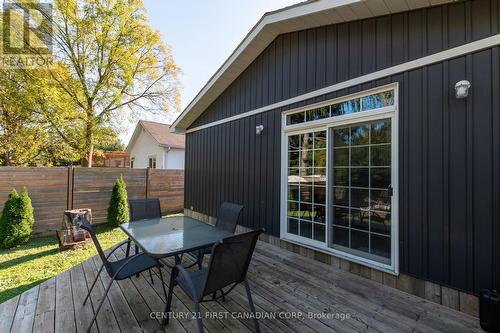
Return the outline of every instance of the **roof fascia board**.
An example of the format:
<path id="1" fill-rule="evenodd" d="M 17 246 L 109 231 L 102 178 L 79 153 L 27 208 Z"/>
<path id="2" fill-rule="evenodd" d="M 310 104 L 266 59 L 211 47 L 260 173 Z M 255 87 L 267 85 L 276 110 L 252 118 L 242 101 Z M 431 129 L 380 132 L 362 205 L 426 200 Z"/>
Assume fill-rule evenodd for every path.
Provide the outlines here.
<path id="1" fill-rule="evenodd" d="M 143 128 L 142 123 L 143 122 L 139 121 L 136 126 L 133 133 L 132 137 L 130 139 L 125 151 L 129 153 L 131 148 L 134 144 L 135 146 L 135 143 L 139 134 L 138 130 L 139 128 Z"/>

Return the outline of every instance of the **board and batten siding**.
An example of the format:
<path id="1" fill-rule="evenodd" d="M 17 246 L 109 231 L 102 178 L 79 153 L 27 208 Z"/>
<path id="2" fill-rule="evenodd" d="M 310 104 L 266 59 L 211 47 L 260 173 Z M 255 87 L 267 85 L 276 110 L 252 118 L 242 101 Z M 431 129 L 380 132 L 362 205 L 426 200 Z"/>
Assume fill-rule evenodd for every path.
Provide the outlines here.
<path id="1" fill-rule="evenodd" d="M 280 108 L 186 134 L 185 207 L 212 216 L 217 216 L 217 209 L 223 201 L 233 201 L 245 205 L 240 224 L 250 228 L 264 227 L 269 234 L 279 236 L 280 212 L 281 113 L 287 110 L 361 91 L 394 82 L 399 82 L 399 239 L 400 271 L 421 278 L 466 291 L 477 292 L 481 288 L 500 288 L 500 47 L 493 47 Z M 280 35 L 214 103 L 197 120 L 191 127 L 202 125 L 372 72 L 486 37 L 500 33 L 500 0 L 468 1 L 348 23 Z M 471 96 L 464 100 L 455 99 L 453 87 L 456 82 L 465 78 L 472 82 Z M 263 124 L 263 135 L 255 135 L 255 126 Z"/>

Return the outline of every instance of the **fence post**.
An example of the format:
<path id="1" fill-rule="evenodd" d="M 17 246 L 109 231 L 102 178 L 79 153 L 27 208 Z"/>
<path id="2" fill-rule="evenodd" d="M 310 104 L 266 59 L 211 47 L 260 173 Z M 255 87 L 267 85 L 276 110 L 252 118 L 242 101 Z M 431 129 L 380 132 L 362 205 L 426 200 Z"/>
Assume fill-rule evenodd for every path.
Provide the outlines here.
<path id="1" fill-rule="evenodd" d="M 74 167 L 72 166 L 68 166 L 68 171 L 67 190 L 67 209 L 69 210 L 73 209 L 73 199 L 74 179 Z"/>

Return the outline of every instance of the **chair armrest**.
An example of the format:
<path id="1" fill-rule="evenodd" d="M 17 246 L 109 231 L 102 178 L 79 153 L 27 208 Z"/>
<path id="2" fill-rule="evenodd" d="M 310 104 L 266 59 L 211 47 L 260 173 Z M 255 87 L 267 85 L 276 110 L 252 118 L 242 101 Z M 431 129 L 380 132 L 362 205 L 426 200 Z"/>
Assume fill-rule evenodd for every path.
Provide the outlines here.
<path id="1" fill-rule="evenodd" d="M 125 267 L 133 260 L 138 256 L 142 254 L 135 254 L 135 255 L 128 257 L 126 261 L 120 266 L 113 276 L 113 280 L 118 276 L 119 272 Z"/>
<path id="2" fill-rule="evenodd" d="M 140 253 L 129 257 L 127 257 L 127 259 L 118 269 L 113 276 L 113 279 L 115 279 L 123 268 L 124 268 L 132 261 L 138 257 L 143 255 L 144 254 Z M 156 261 L 159 267 L 161 264 L 157 258 Z"/>
<path id="3" fill-rule="evenodd" d="M 193 297 L 196 297 L 197 293 L 192 280 L 191 277 L 186 269 L 181 265 L 176 265 L 178 266 L 175 266 L 172 272 L 172 274 L 178 274 L 177 277 L 178 279 L 178 275 L 182 276 L 182 278 L 186 281 L 187 287 Z M 198 301 L 200 300 L 195 300 Z"/>
<path id="4" fill-rule="evenodd" d="M 127 240 L 126 240 L 116 245 L 115 246 L 106 256 L 106 259 L 108 259 L 111 255 L 113 253 L 119 248 L 124 245 L 131 242 L 131 240 L 129 239 Z"/>

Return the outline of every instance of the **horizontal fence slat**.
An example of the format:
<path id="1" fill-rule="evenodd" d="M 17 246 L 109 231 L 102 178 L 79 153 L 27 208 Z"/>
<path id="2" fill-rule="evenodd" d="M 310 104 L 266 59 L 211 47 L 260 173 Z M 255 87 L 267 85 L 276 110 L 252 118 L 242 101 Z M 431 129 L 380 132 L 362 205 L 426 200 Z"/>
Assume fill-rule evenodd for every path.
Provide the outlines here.
<path id="1" fill-rule="evenodd" d="M 184 170 L 176 170 L 111 168 L 33 167 L 0 167 L 0 214 L 5 201 L 13 188 L 20 192 L 26 187 L 30 195 L 34 209 L 35 220 L 34 233 L 48 233 L 59 229 L 64 210 L 71 208 L 91 208 L 93 213 L 93 222 L 97 224 L 105 223 L 109 201 L 113 185 L 118 177 L 123 176 L 126 183 L 129 199 L 158 198 L 161 204 L 163 214 L 182 212 L 184 199 Z"/>

